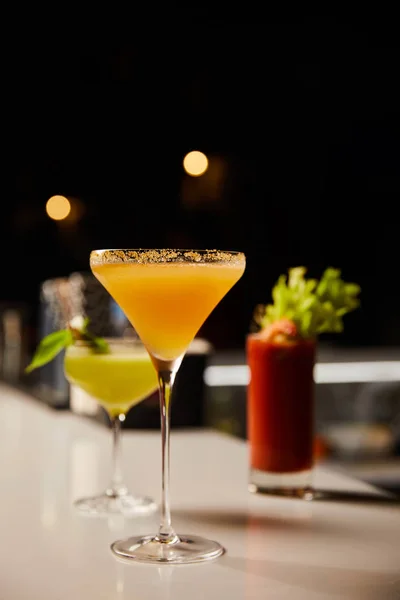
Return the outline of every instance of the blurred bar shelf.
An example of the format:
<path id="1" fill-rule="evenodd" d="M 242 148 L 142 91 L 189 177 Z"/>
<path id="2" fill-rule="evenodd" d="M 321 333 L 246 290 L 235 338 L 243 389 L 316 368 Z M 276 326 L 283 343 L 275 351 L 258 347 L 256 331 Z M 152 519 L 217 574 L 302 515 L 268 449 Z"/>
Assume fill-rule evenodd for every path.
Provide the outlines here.
<path id="1" fill-rule="evenodd" d="M 342 349 L 323 347 L 319 349 L 314 374 L 316 384 L 388 382 L 395 381 L 400 383 L 400 349 L 375 348 L 367 349 Z M 249 375 L 244 352 L 227 352 L 220 353 L 213 358 L 205 370 L 204 376 L 205 384 L 211 387 L 226 386 L 244 386 L 248 385 Z"/>
<path id="2" fill-rule="evenodd" d="M 342 362 L 326 363 L 320 362 L 315 365 L 314 374 L 314 379 L 317 384 L 350 383 L 366 383 L 377 382 L 400 381 L 400 361 L 364 361 L 362 362 Z M 204 374 L 205 384 L 211 387 L 220 386 L 246 386 L 249 381 L 249 371 L 247 365 L 212 365 L 207 367 Z"/>

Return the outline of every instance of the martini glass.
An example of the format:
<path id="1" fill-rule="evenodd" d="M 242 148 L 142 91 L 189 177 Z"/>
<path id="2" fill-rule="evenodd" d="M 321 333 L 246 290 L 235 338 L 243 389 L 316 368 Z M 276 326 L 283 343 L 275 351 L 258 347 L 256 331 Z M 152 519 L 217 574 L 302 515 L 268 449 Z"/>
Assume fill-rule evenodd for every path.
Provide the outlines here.
<path id="1" fill-rule="evenodd" d="M 90 264 L 93 273 L 113 297 L 122 309 L 146 347 L 158 374 L 161 421 L 162 453 L 162 487 L 161 520 L 158 533 L 153 535 L 138 536 L 114 542 L 111 547 L 115 556 L 143 562 L 176 564 L 200 562 L 218 558 L 225 550 L 218 542 L 197 536 L 176 533 L 171 522 L 169 490 L 170 452 L 170 407 L 174 380 L 187 348 L 208 316 L 245 272 L 245 257 L 243 253 L 213 250 L 179 250 L 161 249 L 145 250 L 115 249 L 110 250 L 96 250 L 91 253 Z"/>
<path id="2" fill-rule="evenodd" d="M 83 390 L 96 400 L 106 411 L 111 422 L 113 436 L 113 468 L 111 482 L 105 491 L 96 496 L 77 499 L 74 504 L 78 511 L 89 516 L 108 516 L 114 514 L 121 514 L 127 517 L 152 514 L 158 507 L 151 498 L 130 494 L 123 480 L 120 457 L 121 443 L 121 426 L 127 413 L 132 407 L 145 399 L 158 388 L 157 374 L 146 350 L 139 339 L 107 338 L 109 353 L 96 353 L 88 342 L 78 341 L 67 348 L 64 359 L 64 371 L 69 382 Z"/>

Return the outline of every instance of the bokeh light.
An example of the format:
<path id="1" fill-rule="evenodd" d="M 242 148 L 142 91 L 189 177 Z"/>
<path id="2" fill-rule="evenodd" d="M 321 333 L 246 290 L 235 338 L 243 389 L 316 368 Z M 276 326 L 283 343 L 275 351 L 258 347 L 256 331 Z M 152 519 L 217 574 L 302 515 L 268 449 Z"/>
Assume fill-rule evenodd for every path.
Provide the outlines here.
<path id="1" fill-rule="evenodd" d="M 187 174 L 191 176 L 196 177 L 203 175 L 206 171 L 208 167 L 208 160 L 205 154 L 199 151 L 190 151 L 184 158 L 183 162 L 183 166 Z"/>
<path id="2" fill-rule="evenodd" d="M 60 195 L 54 195 L 47 201 L 46 206 L 46 212 L 49 217 L 54 220 L 63 220 L 67 218 L 70 213 L 71 209 L 71 204 L 69 200 L 65 197 Z"/>

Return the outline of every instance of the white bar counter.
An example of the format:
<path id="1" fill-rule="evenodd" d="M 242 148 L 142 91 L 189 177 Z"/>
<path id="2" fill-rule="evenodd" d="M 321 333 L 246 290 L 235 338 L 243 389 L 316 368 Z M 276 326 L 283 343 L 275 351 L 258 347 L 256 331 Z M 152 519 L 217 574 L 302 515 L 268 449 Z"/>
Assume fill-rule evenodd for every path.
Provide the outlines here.
<path id="1" fill-rule="evenodd" d="M 400 504 L 389 502 L 376 488 L 338 473 L 316 468 L 316 486 L 338 492 L 338 499 L 307 501 L 250 495 L 247 490 L 247 450 L 245 442 L 210 431 L 173 431 L 171 443 L 171 495 L 174 526 L 178 532 L 203 535 L 218 540 L 227 550 L 225 555 L 213 562 L 173 567 L 134 564 L 116 561 L 110 550 L 111 541 L 135 534 L 156 532 L 158 517 L 127 519 L 102 519 L 85 517 L 75 513 L 72 504 L 76 498 L 100 492 L 107 486 L 110 472 L 111 432 L 106 427 L 66 411 L 56 412 L 11 387 L 0 385 L 0 600 L 204 600 L 268 600 L 334 600 L 395 600 L 400 598 Z M 131 490 L 160 499 L 160 432 L 128 430 L 124 432 L 123 443 L 125 478 Z M 340 492 L 367 494 L 369 502 L 345 501 Z"/>

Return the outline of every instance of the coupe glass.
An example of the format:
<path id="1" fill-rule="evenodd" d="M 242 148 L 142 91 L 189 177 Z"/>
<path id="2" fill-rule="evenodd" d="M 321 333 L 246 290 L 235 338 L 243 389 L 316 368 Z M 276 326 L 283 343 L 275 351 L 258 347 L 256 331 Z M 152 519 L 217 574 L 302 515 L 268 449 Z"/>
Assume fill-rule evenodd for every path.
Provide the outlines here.
<path id="1" fill-rule="evenodd" d="M 123 310 L 146 347 L 158 374 L 161 421 L 162 455 L 162 486 L 161 523 L 157 534 L 133 537 L 114 542 L 111 547 L 116 556 L 144 562 L 177 564 L 201 562 L 219 557 L 225 550 L 218 542 L 197 536 L 176 533 L 171 524 L 169 489 L 170 452 L 170 415 L 171 397 L 174 380 L 187 348 L 210 313 L 241 277 L 245 269 L 245 255 L 239 252 L 211 250 L 139 249 L 93 250 L 90 259 L 91 270 Z"/>
<path id="2" fill-rule="evenodd" d="M 140 340 L 120 338 L 107 338 L 109 353 L 96 353 L 87 342 L 79 341 L 68 347 L 65 354 L 64 363 L 65 374 L 70 383 L 82 389 L 102 405 L 110 418 L 113 436 L 113 469 L 111 482 L 107 489 L 99 495 L 93 497 L 78 499 L 75 503 L 76 508 L 82 513 L 95 516 L 108 516 L 112 514 L 122 514 L 126 517 L 151 514 L 157 509 L 156 503 L 150 498 L 130 494 L 123 480 L 120 457 L 121 435 L 121 425 L 131 407 L 145 399 L 158 388 L 157 374 L 146 350 Z"/>

